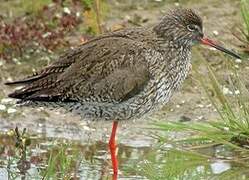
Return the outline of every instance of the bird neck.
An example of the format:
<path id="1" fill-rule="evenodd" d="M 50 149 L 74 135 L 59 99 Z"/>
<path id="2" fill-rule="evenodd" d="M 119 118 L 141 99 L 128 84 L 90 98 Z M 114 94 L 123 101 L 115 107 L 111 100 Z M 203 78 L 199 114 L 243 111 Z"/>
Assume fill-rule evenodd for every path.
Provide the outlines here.
<path id="1" fill-rule="evenodd" d="M 189 53 L 190 50 L 191 52 L 191 45 L 190 47 L 189 43 L 180 43 L 171 39 L 157 38 L 156 41 L 155 45 L 155 49 L 159 52 L 164 56 L 166 57 L 171 55 L 172 54 L 179 54 L 184 55 Z"/>

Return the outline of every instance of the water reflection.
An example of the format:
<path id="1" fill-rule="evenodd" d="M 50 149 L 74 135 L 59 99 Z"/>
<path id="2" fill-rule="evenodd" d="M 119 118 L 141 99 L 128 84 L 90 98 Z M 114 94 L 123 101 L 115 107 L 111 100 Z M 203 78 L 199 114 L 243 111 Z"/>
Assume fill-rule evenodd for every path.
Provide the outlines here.
<path id="1" fill-rule="evenodd" d="M 79 152 L 79 158 L 74 159 L 71 165 L 73 170 L 70 173 L 77 179 L 87 179 L 91 180 L 100 179 L 111 179 L 112 174 L 111 165 L 108 149 L 108 144 L 104 142 L 98 141 L 94 143 L 90 144 L 85 144 L 83 145 L 77 142 L 68 141 L 55 139 L 33 138 L 31 146 L 27 148 L 27 155 L 26 159 L 21 156 L 19 151 L 16 149 L 14 140 L 10 137 L 3 134 L 0 138 L 0 155 L 2 170 L 1 168 L 0 175 L 1 179 L 9 179 L 6 177 L 12 176 L 16 176 L 20 179 L 30 179 L 40 177 L 42 177 L 42 172 L 46 167 L 48 163 L 50 156 L 51 152 L 55 155 L 59 153 L 60 149 L 66 147 L 65 154 L 67 156 L 74 156 L 75 152 Z M 153 150 L 149 147 L 140 147 L 136 148 L 128 146 L 123 144 L 118 144 L 118 157 L 120 166 L 120 170 L 121 174 L 119 176 L 125 179 L 145 179 L 141 176 L 137 176 L 136 171 L 130 172 L 125 172 L 127 166 L 132 163 L 136 163 L 135 160 L 146 156 L 146 154 Z"/>
<path id="2" fill-rule="evenodd" d="M 27 148 L 26 156 L 22 156 L 22 153 L 15 146 L 16 142 L 14 138 L 6 135 L 7 134 L 0 135 L 0 179 L 42 179 L 50 170 L 53 175 L 53 178 L 58 179 L 66 174 L 68 179 L 97 180 L 101 180 L 112 179 L 112 167 L 110 157 L 108 150 L 108 143 L 109 136 L 100 140 L 92 139 L 90 134 L 74 129 L 70 135 L 66 137 L 67 131 L 58 130 L 63 134 L 63 138 L 54 137 L 47 137 L 52 131 L 48 126 L 44 127 L 40 126 L 43 131 L 35 136 L 32 136 L 32 143 Z M 217 145 L 196 150 L 197 152 L 211 158 L 197 158 L 190 154 L 178 154 L 170 153 L 170 149 L 172 149 L 172 145 L 165 144 L 161 146 L 151 145 L 151 141 L 143 136 L 143 138 L 120 138 L 118 146 L 118 157 L 120 172 L 119 179 L 146 179 L 145 174 L 148 178 L 153 179 L 142 171 L 145 166 L 145 161 L 152 163 L 155 175 L 151 172 L 149 172 L 152 177 L 160 173 L 160 169 L 166 168 L 168 172 L 178 168 L 184 167 L 186 171 L 183 176 L 191 179 L 201 174 L 203 178 L 207 178 L 223 174 L 228 174 L 236 172 L 238 177 L 249 177 L 247 167 L 249 163 L 236 162 L 236 157 L 242 157 L 241 152 L 237 151 L 226 146 Z M 48 170 L 48 166 L 54 165 L 53 169 Z M 54 161 L 50 162 L 52 156 Z M 84 138 L 84 142 L 79 140 Z M 57 131 L 53 130 L 54 134 Z M 74 135 L 74 138 L 70 138 Z"/>
<path id="3" fill-rule="evenodd" d="M 231 169 L 231 167 L 230 163 L 227 163 L 222 161 L 218 161 L 216 162 L 215 162 L 210 165 L 212 170 L 213 174 L 219 174 L 224 172 L 230 169 Z"/>
<path id="4" fill-rule="evenodd" d="M 58 179 L 65 176 L 69 179 L 76 180 L 105 180 L 112 179 L 112 173 L 110 157 L 108 150 L 108 143 L 101 141 L 97 141 L 89 143 L 84 143 L 77 141 L 54 138 L 42 138 L 33 136 L 31 145 L 27 147 L 26 157 L 24 158 L 21 153 L 15 146 L 15 141 L 12 137 L 5 135 L 0 135 L 0 179 L 23 179 L 27 180 L 32 179 L 42 179 L 46 174 L 54 172 L 53 178 Z M 166 175 L 173 175 L 174 172 L 178 172 L 177 178 L 193 179 L 199 177 L 206 179 L 213 177 L 217 177 L 224 174 L 230 176 L 235 173 L 238 178 L 249 178 L 247 169 L 248 164 L 240 164 L 234 160 L 239 153 L 223 146 L 215 146 L 198 150 L 198 152 L 210 158 L 194 156 L 180 151 L 176 152 L 169 150 L 173 148 L 160 149 L 160 151 L 155 147 L 153 148 L 147 144 L 143 146 L 138 141 L 128 146 L 124 140 L 125 143 L 118 144 L 118 156 L 120 172 L 119 179 L 145 179 L 159 175 L 163 172 L 162 179 L 165 179 Z M 146 169 L 145 162 L 150 162 L 152 172 L 147 172 L 152 176 L 149 176 L 145 173 Z M 53 170 L 47 168 L 54 165 Z M 54 158 L 52 164 L 51 157 Z M 58 157 L 57 159 L 53 157 Z"/>

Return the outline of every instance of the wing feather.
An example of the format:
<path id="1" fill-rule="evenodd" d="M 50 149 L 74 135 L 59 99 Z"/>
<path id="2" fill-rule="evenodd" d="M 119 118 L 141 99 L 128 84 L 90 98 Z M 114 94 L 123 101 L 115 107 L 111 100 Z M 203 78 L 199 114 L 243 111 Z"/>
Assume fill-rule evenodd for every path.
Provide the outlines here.
<path id="1" fill-rule="evenodd" d="M 146 49 L 141 42 L 134 41 L 128 38 L 118 36 L 109 38 L 108 37 L 96 39 L 85 44 L 73 51 L 62 56 L 56 61 L 54 63 L 33 76 L 23 80 L 5 84 L 15 84 L 24 83 L 24 87 L 8 96 L 25 100 L 44 101 L 80 101 L 119 102 L 127 99 L 140 92 L 149 80 L 149 71 L 146 62 L 146 57 L 143 57 L 141 52 Z"/>

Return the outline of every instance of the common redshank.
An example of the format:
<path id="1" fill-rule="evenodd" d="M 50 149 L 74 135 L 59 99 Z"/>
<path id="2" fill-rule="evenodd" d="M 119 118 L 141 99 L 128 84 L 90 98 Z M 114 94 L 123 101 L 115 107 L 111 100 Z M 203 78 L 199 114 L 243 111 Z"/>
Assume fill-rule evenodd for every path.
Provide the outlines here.
<path id="1" fill-rule="evenodd" d="M 113 124 L 111 136 L 109 142 L 113 171 L 113 179 L 117 179 L 118 173 L 118 163 L 116 155 L 116 151 L 115 136 L 119 120 L 126 120 L 135 118 L 139 118 L 147 113 L 159 108 L 167 103 L 175 90 L 179 88 L 189 72 L 191 64 L 191 47 L 196 44 L 203 44 L 213 47 L 230 55 L 236 58 L 240 58 L 237 54 L 224 48 L 203 35 L 202 20 L 193 10 L 178 8 L 168 12 L 159 23 L 151 27 L 125 29 L 101 35 L 81 45 L 74 50 L 70 50 L 60 57 L 49 66 L 32 75 L 22 80 L 5 83 L 8 85 L 15 85 L 20 84 L 25 85 L 20 89 L 8 95 L 10 97 L 20 99 L 23 105 L 40 106 L 56 108 L 63 107 L 67 110 L 80 114 L 83 118 L 94 119 L 112 120 Z"/>

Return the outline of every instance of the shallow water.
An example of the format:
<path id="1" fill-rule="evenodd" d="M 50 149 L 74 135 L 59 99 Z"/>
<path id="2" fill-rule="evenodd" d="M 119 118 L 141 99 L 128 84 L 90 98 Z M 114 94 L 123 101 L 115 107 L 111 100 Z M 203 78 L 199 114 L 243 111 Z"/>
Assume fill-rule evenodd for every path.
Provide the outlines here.
<path id="1" fill-rule="evenodd" d="M 77 141 L 54 138 L 51 138 L 31 136 L 31 145 L 27 147 L 27 155 L 25 160 L 22 160 L 20 151 L 16 149 L 13 137 L 2 135 L 0 137 L 0 179 L 41 179 L 44 175 L 44 171 L 49 163 L 48 163 L 51 152 L 55 156 L 62 150 L 63 154 L 58 162 L 63 163 L 60 161 L 64 156 L 68 159 L 73 157 L 73 161 L 70 165 L 69 175 L 71 175 L 71 179 L 93 180 L 102 179 L 111 179 L 112 172 L 110 158 L 108 150 L 108 144 L 100 141 L 92 141 L 88 143 L 84 143 Z M 205 154 L 211 157 L 208 161 L 204 160 L 195 161 L 196 159 L 191 160 L 197 163 L 193 166 L 189 167 L 187 178 L 196 179 L 201 176 L 208 178 L 216 178 L 225 173 L 231 173 L 229 177 L 236 174 L 237 178 L 234 179 L 245 179 L 249 178 L 247 167 L 239 162 L 236 162 L 236 158 L 234 158 L 234 152 L 221 146 L 211 147 L 199 150 L 200 153 Z M 118 157 L 120 170 L 119 179 L 147 179 L 142 175 L 141 170 L 144 166 L 144 164 L 154 158 L 155 159 L 154 166 L 160 169 L 162 161 L 165 161 L 166 166 L 172 166 L 170 158 L 168 164 L 164 154 L 171 150 L 171 146 L 170 145 L 163 151 L 149 145 L 141 145 L 145 143 L 138 140 L 135 145 L 134 141 L 131 145 L 120 143 L 118 145 Z M 183 165 L 179 163 L 179 159 L 183 163 L 189 163 L 184 161 L 187 157 L 182 156 L 177 156 L 175 167 Z M 54 177 L 60 178 L 59 172 L 58 168 Z M 185 179 L 186 175 L 182 174 L 182 178 Z M 152 154 L 156 154 L 155 158 Z"/>
<path id="2" fill-rule="evenodd" d="M 108 144 L 103 142 L 99 141 L 88 143 L 83 144 L 78 141 L 71 141 L 73 140 L 66 141 L 65 139 L 51 138 L 45 138 L 33 137 L 31 146 L 27 150 L 27 154 L 26 161 L 22 163 L 21 156 L 18 151 L 15 147 L 13 139 L 8 136 L 4 135 L 0 137 L 1 146 L 0 147 L 1 151 L 0 154 L 1 162 L 0 179 L 8 179 L 8 176 L 13 175 L 17 175 L 17 179 L 21 179 L 21 167 L 28 166 L 28 168 L 24 171 L 22 176 L 26 176 L 26 179 L 39 179 L 43 177 L 40 170 L 45 168 L 48 163 L 47 161 L 51 152 L 59 151 L 61 148 L 65 148 L 65 156 L 74 156 L 76 150 L 79 155 L 80 160 L 76 159 L 74 163 L 71 164 L 72 167 L 77 167 L 77 172 L 72 171 L 72 175 L 80 179 L 102 179 L 111 178 L 111 167 L 110 156 L 108 150 Z M 141 142 L 139 147 L 136 147 L 134 143 L 132 146 L 122 144 L 118 144 L 118 154 L 120 169 L 120 178 L 127 179 L 145 179 L 142 177 L 137 175 L 136 171 L 132 172 L 125 172 L 126 167 L 133 163 L 137 163 L 138 159 L 146 156 L 146 154 L 153 150 L 150 146 L 141 146 Z"/>

